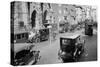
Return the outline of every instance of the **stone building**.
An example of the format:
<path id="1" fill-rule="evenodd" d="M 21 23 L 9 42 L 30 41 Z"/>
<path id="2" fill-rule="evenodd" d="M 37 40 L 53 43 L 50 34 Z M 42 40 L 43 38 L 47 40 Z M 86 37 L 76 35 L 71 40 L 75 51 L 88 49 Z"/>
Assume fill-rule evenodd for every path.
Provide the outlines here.
<path id="1" fill-rule="evenodd" d="M 15 41 L 13 42 L 23 42 L 27 40 L 28 38 L 28 29 L 27 31 L 28 23 L 28 15 L 29 17 L 28 13 L 27 4 L 26 2 L 21 2 L 17 1 L 15 2 L 11 2 L 11 30 L 12 38 L 11 39 Z"/>
<path id="2" fill-rule="evenodd" d="M 46 28 L 45 25 L 46 22 L 47 24 L 50 20 L 50 22 L 53 21 L 51 22 L 55 21 L 52 19 L 54 18 L 52 13 L 54 12 L 50 10 L 53 10 L 51 9 L 51 5 L 48 3 L 40 3 L 36 2 L 38 3 L 32 2 L 26 2 L 14 1 L 16 2 L 12 2 L 11 5 L 11 30 L 13 30 L 12 33 L 14 36 L 15 37 L 11 39 L 13 39 L 21 41 L 20 39 L 27 39 L 28 37 L 28 35 L 29 31 L 33 31 L 34 33 L 34 29 L 37 30 L 41 29 Z"/>
<path id="3" fill-rule="evenodd" d="M 40 13 L 42 13 L 40 5 L 40 3 L 30 3 L 30 21 L 32 28 L 33 28 L 37 29 L 41 27 L 43 25 L 39 25 L 42 24 L 42 14 Z"/>
<path id="4" fill-rule="evenodd" d="M 33 2 L 33 4 L 31 1 L 30 6 L 30 22 L 32 26 L 32 28 L 39 29 L 45 28 L 45 23 L 47 23 L 49 19 L 47 18 L 50 17 L 50 11 L 51 7 L 50 4 L 46 3 L 37 3 Z M 35 25 L 34 26 L 34 24 L 35 24 Z"/>

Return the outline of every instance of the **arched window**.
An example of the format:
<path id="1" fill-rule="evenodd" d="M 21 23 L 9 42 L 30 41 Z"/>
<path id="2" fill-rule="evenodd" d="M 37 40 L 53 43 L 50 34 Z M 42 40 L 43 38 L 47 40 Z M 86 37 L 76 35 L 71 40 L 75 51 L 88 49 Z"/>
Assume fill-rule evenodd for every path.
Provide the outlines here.
<path id="1" fill-rule="evenodd" d="M 36 10 L 34 10 L 31 15 L 31 22 L 32 28 L 35 27 L 35 26 L 36 14 L 37 13 Z"/>
<path id="2" fill-rule="evenodd" d="M 19 22 L 19 27 L 24 27 L 24 22 L 22 21 Z"/>
<path id="3" fill-rule="evenodd" d="M 44 15 L 44 22 L 46 20 L 47 12 L 47 10 L 45 10 Z"/>

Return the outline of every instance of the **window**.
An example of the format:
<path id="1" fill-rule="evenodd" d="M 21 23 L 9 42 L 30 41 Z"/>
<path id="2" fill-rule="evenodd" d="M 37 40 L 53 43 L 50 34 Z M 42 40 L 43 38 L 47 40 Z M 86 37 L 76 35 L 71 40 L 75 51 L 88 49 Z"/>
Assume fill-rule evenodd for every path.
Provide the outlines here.
<path id="1" fill-rule="evenodd" d="M 20 21 L 19 24 L 20 27 L 24 27 L 24 22 L 22 21 Z"/>
<path id="2" fill-rule="evenodd" d="M 22 38 L 24 38 L 24 32 L 22 35 Z"/>
<path id="3" fill-rule="evenodd" d="M 66 39 L 62 40 L 62 44 L 65 45 L 70 45 L 70 40 L 64 40 Z"/>
<path id="4" fill-rule="evenodd" d="M 17 36 L 17 39 L 21 39 L 21 37 L 19 33 Z"/>
<path id="5" fill-rule="evenodd" d="M 36 23 L 36 12 L 37 14 L 36 10 L 34 10 L 31 15 L 31 22 L 32 28 L 35 27 Z"/>

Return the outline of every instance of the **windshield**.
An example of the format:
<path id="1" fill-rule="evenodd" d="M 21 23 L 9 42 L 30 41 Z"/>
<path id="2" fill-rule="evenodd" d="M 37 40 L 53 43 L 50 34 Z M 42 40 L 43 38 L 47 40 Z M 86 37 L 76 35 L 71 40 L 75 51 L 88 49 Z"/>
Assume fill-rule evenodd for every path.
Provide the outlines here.
<path id="1" fill-rule="evenodd" d="M 67 40 L 63 39 L 62 42 L 63 45 L 70 45 L 70 40 Z"/>

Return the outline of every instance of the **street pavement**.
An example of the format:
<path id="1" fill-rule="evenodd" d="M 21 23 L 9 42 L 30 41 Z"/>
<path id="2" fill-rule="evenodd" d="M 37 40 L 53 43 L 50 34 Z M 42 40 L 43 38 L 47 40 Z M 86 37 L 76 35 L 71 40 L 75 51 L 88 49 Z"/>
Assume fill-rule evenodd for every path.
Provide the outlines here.
<path id="1" fill-rule="evenodd" d="M 83 55 L 80 59 L 79 61 L 96 61 L 97 59 L 97 35 L 95 33 L 92 37 L 88 36 L 85 37 L 85 42 L 86 40 L 85 45 L 85 51 Z"/>
<path id="2" fill-rule="evenodd" d="M 67 34 L 69 33 L 63 33 L 65 34 L 61 34 L 57 35 L 57 36 L 56 40 L 52 40 L 50 44 L 50 39 L 49 41 L 45 41 L 40 43 L 37 43 L 35 48 L 32 49 L 39 50 L 40 50 L 40 57 L 41 55 L 40 61 L 37 62 L 37 64 L 49 64 L 62 63 L 61 60 L 58 59 L 58 52 L 60 48 L 60 44 L 59 37 L 62 35 Z M 79 62 L 82 61 L 93 61 L 97 60 L 97 33 L 98 32 L 94 31 L 94 35 L 90 37 L 91 36 L 88 36 L 84 35 L 84 30 L 81 30 L 73 32 L 74 33 L 78 34 L 76 33 L 83 35 L 84 39 L 86 40 L 85 45 L 86 49 L 84 50 L 86 50 L 82 56 L 79 60 Z"/>
<path id="3" fill-rule="evenodd" d="M 52 64 L 60 62 L 59 61 L 58 56 L 58 52 L 59 48 L 60 48 L 58 39 L 54 41 L 51 42 L 53 43 L 50 43 L 50 40 L 48 44 L 41 43 L 43 44 L 40 45 L 46 45 L 48 46 L 43 47 L 38 50 L 40 50 L 40 54 L 41 58 L 39 62 L 36 64 Z"/>

